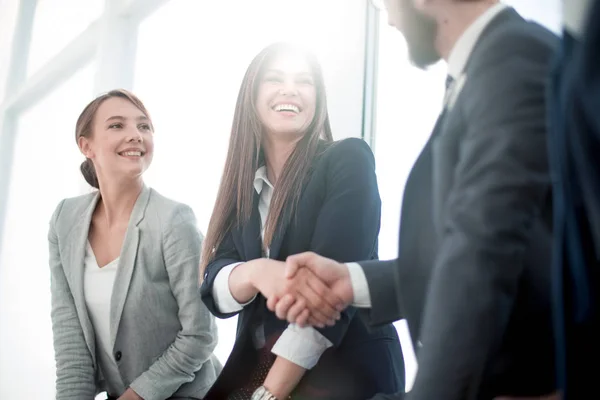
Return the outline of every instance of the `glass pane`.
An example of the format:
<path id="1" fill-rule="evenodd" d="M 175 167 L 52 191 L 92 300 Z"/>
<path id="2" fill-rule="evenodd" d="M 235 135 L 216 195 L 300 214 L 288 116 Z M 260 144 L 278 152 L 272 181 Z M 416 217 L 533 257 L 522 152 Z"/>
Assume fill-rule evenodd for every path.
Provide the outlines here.
<path id="1" fill-rule="evenodd" d="M 156 127 L 156 152 L 154 162 L 146 178 L 147 183 L 165 195 L 191 205 L 195 211 L 202 231 L 206 232 L 223 167 L 239 85 L 250 61 L 264 46 L 277 41 L 297 41 L 313 49 L 324 68 L 334 137 L 361 136 L 364 30 L 366 1 L 330 0 L 304 0 L 299 8 L 297 2 L 277 0 L 248 0 L 202 2 L 195 0 L 176 0 L 168 3 L 140 25 L 134 90 L 148 106 Z M 236 319 L 219 320 L 219 343 L 216 353 L 223 362 L 228 356 L 235 338 Z"/>
<path id="2" fill-rule="evenodd" d="M 28 77 L 36 72 L 47 62 L 88 27 L 93 21 L 101 15 L 103 8 L 104 0 L 38 0 L 35 16 L 27 73 Z"/>
<path id="3" fill-rule="evenodd" d="M 406 45 L 402 36 L 396 29 L 387 25 L 387 13 L 381 12 L 380 16 L 379 45 L 377 78 L 375 154 L 376 159 L 379 187 L 382 200 L 382 220 L 379 244 L 379 255 L 381 259 L 395 259 L 398 254 L 398 244 L 399 222 L 404 185 L 413 164 L 428 139 L 438 115 L 442 108 L 446 70 L 445 63 L 438 63 L 426 72 L 413 67 L 408 60 Z M 401 339 L 406 364 L 407 390 L 411 387 L 416 371 L 416 362 L 406 322 L 402 321 L 395 324 Z"/>
<path id="4" fill-rule="evenodd" d="M 83 187 L 83 179 L 79 172 L 79 165 L 83 159 L 76 145 L 74 129 L 77 116 L 92 95 L 93 69 L 86 67 L 47 97 L 21 115 L 18 121 L 18 130 L 9 196 L 5 232 L 0 259 L 0 356 L 0 398 L 39 399 L 54 398 L 55 367 L 50 314 L 50 290 L 47 234 L 50 217 L 59 201 L 64 198 L 78 195 Z M 35 376 L 35 384 L 30 383 Z"/>
<path id="5" fill-rule="evenodd" d="M 14 34 L 19 3 L 19 0 L 0 0 L 0 102 L 1 104 L 5 93 L 5 87 L 12 47 L 12 41 Z"/>

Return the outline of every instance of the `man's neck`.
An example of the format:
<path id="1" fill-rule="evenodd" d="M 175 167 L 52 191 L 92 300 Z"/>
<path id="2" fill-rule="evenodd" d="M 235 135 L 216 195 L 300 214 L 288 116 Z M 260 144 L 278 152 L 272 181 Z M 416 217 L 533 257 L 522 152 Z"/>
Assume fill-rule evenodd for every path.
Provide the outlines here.
<path id="1" fill-rule="evenodd" d="M 437 19 L 438 32 L 436 40 L 436 47 L 442 58 L 447 62 L 451 52 L 457 42 L 466 30 L 483 14 L 490 8 L 498 4 L 499 0 L 486 0 L 482 1 L 477 1 L 453 2 L 445 7 L 447 8 L 439 13 L 440 15 Z"/>

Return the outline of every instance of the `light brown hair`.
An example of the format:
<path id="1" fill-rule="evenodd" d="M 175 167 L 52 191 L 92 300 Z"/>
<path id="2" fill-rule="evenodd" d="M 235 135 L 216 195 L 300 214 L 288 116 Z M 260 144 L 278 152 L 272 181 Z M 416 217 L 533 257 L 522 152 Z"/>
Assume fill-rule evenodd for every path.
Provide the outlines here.
<path id="1" fill-rule="evenodd" d="M 124 99 L 130 102 L 136 107 L 151 121 L 149 113 L 140 99 L 132 93 L 124 89 L 116 89 L 108 92 L 97 97 L 86 106 L 78 118 L 76 124 L 76 132 L 75 136 L 76 142 L 82 137 L 91 137 L 93 133 L 93 125 L 96 114 L 100 106 L 107 100 L 115 97 Z M 81 172 L 88 184 L 95 188 L 99 189 L 99 184 L 96 172 L 92 160 L 88 158 L 80 166 Z M 150 121 L 150 126 L 152 126 Z"/>
<path id="2" fill-rule="evenodd" d="M 276 43 L 265 48 L 252 60 L 244 76 L 237 99 L 226 161 L 218 193 L 204 244 L 200 270 L 202 277 L 206 267 L 228 231 L 235 227 L 239 227 L 249 220 L 252 212 L 254 195 L 253 183 L 256 170 L 264 163 L 264 156 L 261 145 L 263 129 L 255 103 L 258 91 L 265 69 L 274 58 L 284 53 L 301 51 L 310 66 L 316 90 L 316 106 L 314 118 L 308 126 L 284 165 L 281 175 L 275 185 L 273 196 L 266 224 L 263 242 L 266 248 L 270 245 L 278 225 L 285 224 L 291 220 L 311 165 L 317 153 L 320 139 L 329 142 L 333 140 L 328 116 L 324 81 L 321 68 L 315 56 L 294 46 L 284 43 Z"/>

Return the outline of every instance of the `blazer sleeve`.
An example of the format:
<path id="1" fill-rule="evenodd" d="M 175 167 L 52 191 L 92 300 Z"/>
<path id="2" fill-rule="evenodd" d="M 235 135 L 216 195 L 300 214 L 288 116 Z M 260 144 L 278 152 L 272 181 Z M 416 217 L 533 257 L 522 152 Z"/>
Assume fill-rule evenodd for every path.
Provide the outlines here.
<path id="1" fill-rule="evenodd" d="M 55 228 L 59 215 L 64 203 L 64 199 L 56 209 L 52 217 L 48 236 L 49 244 L 49 255 L 51 294 L 51 315 L 56 365 L 56 400 L 93 400 L 96 394 L 95 371 L 93 360 L 88 348 L 78 316 L 72 293 L 65 275 L 60 255 L 58 239 Z"/>
<path id="2" fill-rule="evenodd" d="M 339 262 L 348 262 L 372 258 L 376 251 L 377 242 L 380 226 L 381 201 L 379 195 L 373 154 L 370 148 L 363 140 L 352 138 L 338 142 L 330 150 L 326 180 L 325 199 L 318 216 L 310 247 L 311 251 Z M 340 344 L 356 311 L 355 307 L 350 307 L 341 313 L 341 317 L 334 327 L 316 329 L 336 347 Z"/>
<path id="3" fill-rule="evenodd" d="M 401 312 L 399 301 L 399 297 L 397 283 L 397 272 L 399 259 L 383 261 L 378 260 L 364 261 L 359 263 L 366 277 L 369 290 L 371 305 L 370 309 L 361 309 L 360 311 L 362 318 L 372 325 L 380 325 L 394 322 L 404 318 Z"/>
<path id="4" fill-rule="evenodd" d="M 213 296 L 213 288 L 217 276 L 222 269 L 232 264 L 237 263 L 244 262 L 239 255 L 236 249 L 231 232 L 228 232 L 216 251 L 216 255 L 206 268 L 200 290 L 202 300 L 211 313 L 218 318 L 228 318 L 237 315 L 241 310 L 228 313 L 221 312 Z"/>
<path id="5" fill-rule="evenodd" d="M 471 81 L 461 94 L 462 101 L 454 107 L 460 107 L 467 122 L 467 129 L 460 143 L 460 160 L 455 168 L 452 187 L 447 198 L 439 249 L 433 269 L 424 311 L 418 373 L 409 398 L 422 400 L 437 399 L 457 400 L 476 392 L 488 359 L 498 348 L 507 325 L 524 265 L 525 252 L 531 240 L 532 227 L 550 196 L 550 181 L 547 158 L 545 111 L 545 85 L 553 46 L 523 34 L 507 34 L 493 44 L 497 57 L 469 77 Z"/>
<path id="6" fill-rule="evenodd" d="M 178 312 L 181 328 L 173 342 L 153 364 L 141 375 L 131 383 L 130 387 L 146 400 L 159 400 L 168 398 L 184 383 L 192 382 L 195 378 L 195 374 L 211 356 L 218 340 L 215 319 L 201 301 L 197 290 L 198 282 L 198 269 L 202 239 L 201 235 L 197 228 L 195 216 L 190 207 L 179 204 L 171 217 L 168 225 L 163 231 L 163 256 L 172 292 L 178 304 Z"/>

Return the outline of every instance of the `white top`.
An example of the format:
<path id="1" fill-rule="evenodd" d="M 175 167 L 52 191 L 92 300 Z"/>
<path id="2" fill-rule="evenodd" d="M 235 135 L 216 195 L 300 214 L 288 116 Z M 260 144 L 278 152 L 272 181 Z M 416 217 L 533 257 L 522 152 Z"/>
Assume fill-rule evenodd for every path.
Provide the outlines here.
<path id="1" fill-rule="evenodd" d="M 113 346 L 110 342 L 110 317 L 111 299 L 119 258 L 114 260 L 102 268 L 99 267 L 91 246 L 87 241 L 84 262 L 84 295 L 87 309 L 94 329 L 96 342 L 98 363 L 104 377 L 120 377 L 120 373 L 113 355 Z M 119 382 L 117 386 L 123 386 L 122 382 Z"/>
<path id="2" fill-rule="evenodd" d="M 306 369 L 310 369 L 314 367 L 325 350 L 333 345 L 329 340 L 312 327 L 301 328 L 295 324 L 289 324 L 272 349 L 272 353 L 288 360 Z M 247 303 L 241 304 L 236 301 L 229 288 L 229 276 L 233 269 L 241 263 L 236 263 L 225 267 L 217 274 L 213 287 L 213 296 L 216 305 L 221 312 L 227 313 L 240 311 L 246 305 L 252 302 L 254 298 Z M 264 231 L 274 188 L 268 179 L 266 167 L 264 166 L 255 171 L 254 188 L 260 196 L 258 207 L 261 219 L 261 237 L 264 237 Z M 265 342 L 264 333 L 264 327 L 260 326 L 256 331 L 254 339 L 255 346 L 259 348 L 263 347 Z"/>
<path id="3" fill-rule="evenodd" d="M 498 3 L 488 9 L 482 14 L 466 29 L 456 42 L 449 54 L 448 61 L 448 74 L 456 81 L 462 73 L 475 46 L 479 38 L 485 29 L 494 18 L 502 11 L 508 7 L 502 3 Z"/>
<path id="4" fill-rule="evenodd" d="M 591 0 L 563 0 L 563 19 L 564 29 L 571 33 L 573 35 L 577 37 L 581 36 L 592 2 Z"/>

